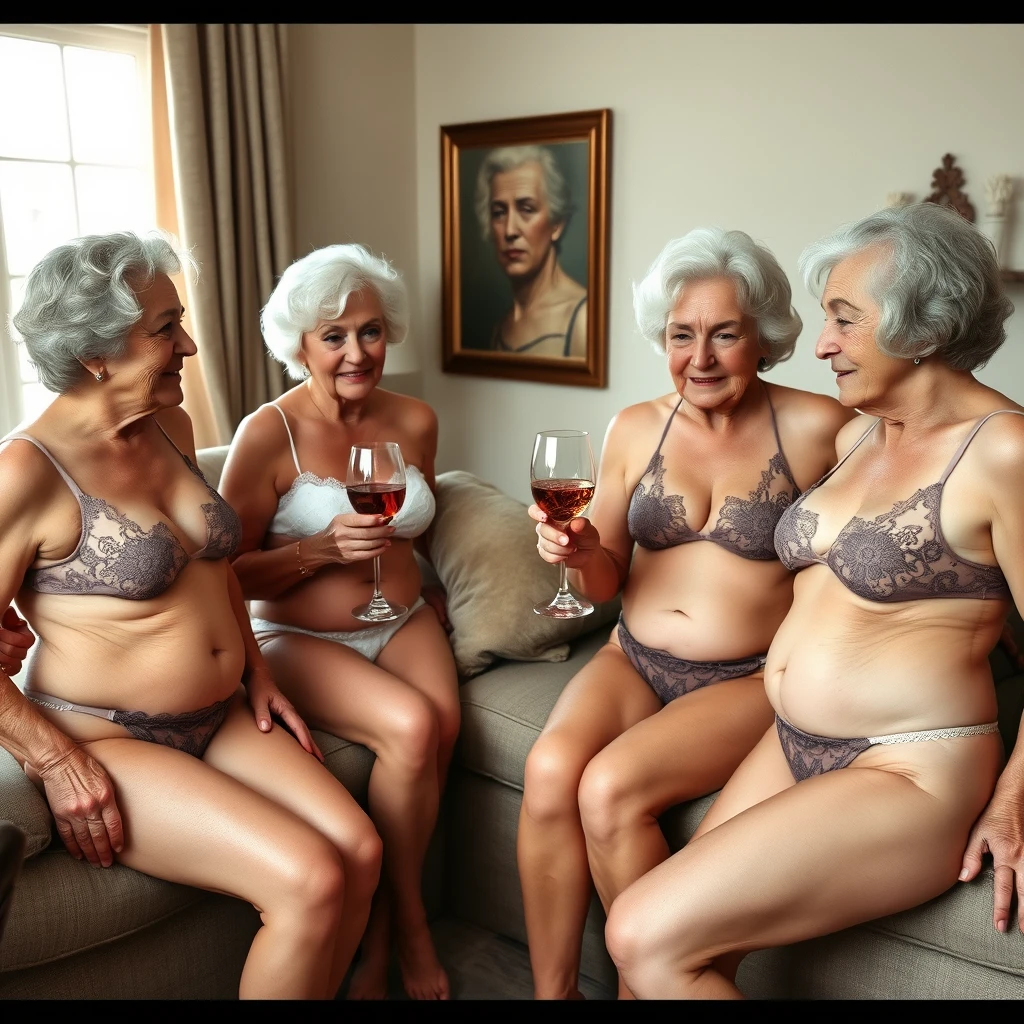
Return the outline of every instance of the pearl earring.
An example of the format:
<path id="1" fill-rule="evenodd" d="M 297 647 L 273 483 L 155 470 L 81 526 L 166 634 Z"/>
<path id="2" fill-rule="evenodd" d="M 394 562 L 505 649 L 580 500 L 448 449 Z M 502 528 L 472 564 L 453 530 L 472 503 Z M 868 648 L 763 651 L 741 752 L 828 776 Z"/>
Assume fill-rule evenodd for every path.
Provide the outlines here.
<path id="1" fill-rule="evenodd" d="M 103 381 L 104 377 L 103 371 L 100 371 L 95 374 L 95 379 L 99 382 Z"/>

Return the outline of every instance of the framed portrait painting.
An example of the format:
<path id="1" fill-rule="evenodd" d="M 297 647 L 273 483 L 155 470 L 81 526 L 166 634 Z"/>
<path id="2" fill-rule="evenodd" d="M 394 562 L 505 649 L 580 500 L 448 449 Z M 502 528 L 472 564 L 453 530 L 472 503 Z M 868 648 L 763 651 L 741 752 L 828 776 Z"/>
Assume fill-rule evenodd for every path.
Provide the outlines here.
<path id="1" fill-rule="evenodd" d="M 441 127 L 442 183 L 443 369 L 448 372 L 596 387 L 606 387 L 609 154 L 611 110 L 601 110 L 445 126 Z"/>

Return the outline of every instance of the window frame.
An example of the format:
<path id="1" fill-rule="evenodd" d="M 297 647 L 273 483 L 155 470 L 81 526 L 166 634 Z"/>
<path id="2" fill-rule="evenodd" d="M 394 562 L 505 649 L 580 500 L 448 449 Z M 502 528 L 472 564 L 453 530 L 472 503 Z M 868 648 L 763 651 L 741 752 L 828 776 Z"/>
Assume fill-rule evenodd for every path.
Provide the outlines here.
<path id="1" fill-rule="evenodd" d="M 0 24 L 0 35 L 54 44 L 128 53 L 135 57 L 143 108 L 145 161 L 143 168 L 153 182 L 153 136 L 151 87 L 149 61 L 149 24 Z M 10 278 L 8 271 L 2 216 L 0 211 L 0 436 L 14 429 L 24 418 L 23 386 L 17 348 L 9 330 L 10 304 Z M 51 161 L 65 164 L 73 169 L 78 165 L 72 154 L 68 161 Z M 77 218 L 77 185 L 75 193 Z"/>

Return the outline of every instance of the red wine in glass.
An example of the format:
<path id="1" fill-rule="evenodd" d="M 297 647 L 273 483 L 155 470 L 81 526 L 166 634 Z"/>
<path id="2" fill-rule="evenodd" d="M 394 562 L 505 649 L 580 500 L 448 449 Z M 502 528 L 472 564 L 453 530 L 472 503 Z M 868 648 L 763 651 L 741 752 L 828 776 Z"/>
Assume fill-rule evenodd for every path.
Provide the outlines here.
<path id="1" fill-rule="evenodd" d="M 536 503 L 548 516 L 551 523 L 563 528 L 586 509 L 594 496 L 596 475 L 588 432 L 576 430 L 551 430 L 538 433 L 535 440 L 531 471 L 531 489 Z M 568 588 L 565 561 L 559 562 L 559 588 L 552 602 L 537 604 L 533 610 L 540 615 L 557 618 L 578 618 L 593 612 L 594 606 L 588 601 L 575 598 Z"/>
<path id="2" fill-rule="evenodd" d="M 398 444 L 393 442 L 373 442 L 351 447 L 345 490 L 356 513 L 381 515 L 389 523 L 402 507 L 406 493 L 406 475 L 404 461 Z M 374 557 L 374 591 L 370 601 L 353 609 L 352 614 L 358 620 L 373 623 L 392 621 L 409 611 L 404 605 L 390 605 L 380 591 L 380 555 Z"/>
<path id="3" fill-rule="evenodd" d="M 347 493 L 355 511 L 360 514 L 373 514 L 385 516 L 388 523 L 403 506 L 407 487 L 383 483 L 370 483 L 347 487 Z"/>

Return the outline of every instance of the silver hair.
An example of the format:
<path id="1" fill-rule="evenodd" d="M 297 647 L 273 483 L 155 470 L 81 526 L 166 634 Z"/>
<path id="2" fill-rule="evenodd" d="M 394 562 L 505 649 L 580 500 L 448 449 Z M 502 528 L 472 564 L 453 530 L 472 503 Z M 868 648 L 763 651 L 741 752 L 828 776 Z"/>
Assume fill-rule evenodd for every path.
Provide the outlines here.
<path id="1" fill-rule="evenodd" d="M 760 341 L 768 346 L 769 352 L 758 367 L 764 371 L 792 356 L 803 322 L 791 304 L 792 293 L 788 279 L 773 254 L 743 231 L 706 227 L 691 230 L 688 234 L 667 243 L 642 281 L 633 285 L 633 302 L 636 321 L 641 334 L 660 352 L 666 351 L 665 332 L 669 316 L 685 287 L 692 282 L 717 277 L 728 277 L 735 282 L 738 301 L 746 314 L 756 321 Z"/>
<path id="2" fill-rule="evenodd" d="M 292 379 L 302 379 L 308 375 L 308 369 L 298 360 L 303 334 L 314 329 L 319 322 L 333 320 L 341 316 L 352 293 L 370 287 L 381 303 L 385 322 L 385 334 L 388 345 L 398 345 L 407 337 L 409 320 L 407 291 L 400 275 L 385 259 L 372 255 L 364 246 L 354 243 L 330 245 L 313 251 L 292 263 L 283 273 L 261 313 L 261 328 L 269 352 L 284 365 Z"/>
<path id="3" fill-rule="evenodd" d="M 49 251 L 31 270 L 26 280 L 23 302 L 17 314 L 11 319 L 12 335 L 24 344 L 41 383 L 48 389 L 61 395 L 80 383 L 85 372 L 81 360 L 115 358 L 124 354 L 129 334 L 143 314 L 136 294 L 159 273 L 170 275 L 180 272 L 186 264 L 196 273 L 197 265 L 191 254 L 178 248 L 172 237 L 156 231 L 143 235 L 127 231 L 78 237 Z"/>
<path id="4" fill-rule="evenodd" d="M 574 211 L 568 185 L 550 149 L 539 145 L 522 145 L 496 148 L 490 151 L 481 164 L 477 176 L 475 206 L 482 238 L 486 241 L 490 236 L 491 214 L 491 183 L 495 174 L 509 171 L 530 162 L 536 162 L 540 165 L 544 190 L 551 221 L 566 227 Z"/>
<path id="5" fill-rule="evenodd" d="M 953 368 L 971 371 L 983 366 L 1006 339 L 1005 322 L 1015 307 L 1004 294 L 994 245 L 975 227 L 954 210 L 932 203 L 922 203 L 884 209 L 846 226 L 805 248 L 800 258 L 800 271 L 809 290 L 819 298 L 830 271 L 844 259 L 876 246 L 883 250 L 868 279 L 868 291 L 881 309 L 875 340 L 880 350 L 893 357 L 910 359 L 936 355 Z"/>

